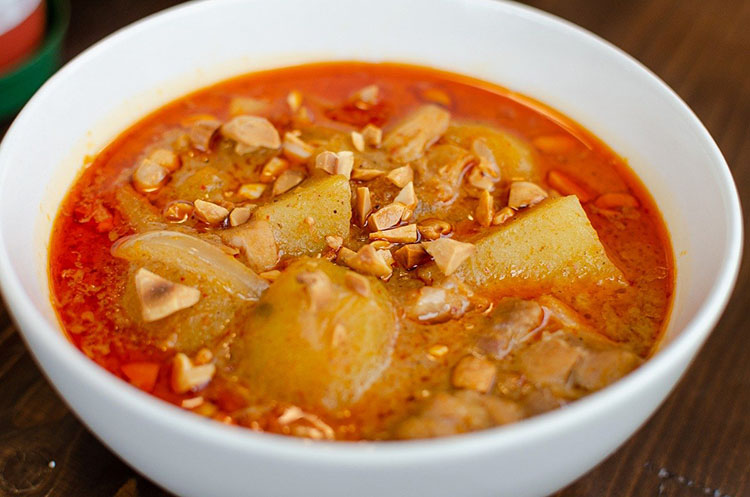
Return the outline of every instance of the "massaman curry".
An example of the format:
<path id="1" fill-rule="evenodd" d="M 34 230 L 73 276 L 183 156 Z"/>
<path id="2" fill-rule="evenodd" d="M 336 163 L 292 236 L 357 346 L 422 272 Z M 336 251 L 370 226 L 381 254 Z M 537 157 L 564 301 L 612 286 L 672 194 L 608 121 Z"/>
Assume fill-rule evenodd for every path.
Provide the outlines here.
<path id="1" fill-rule="evenodd" d="M 54 302 L 68 336 L 86 355 L 133 386 L 203 416 L 256 430 L 318 439 L 379 440 L 445 436 L 506 424 L 560 407 L 610 384 L 639 366 L 649 355 L 666 321 L 673 288 L 673 264 L 667 233 L 653 201 L 621 159 L 580 126 L 534 101 L 486 83 L 429 69 L 391 64 L 333 63 L 286 68 L 242 76 L 193 93 L 154 112 L 123 133 L 88 164 L 64 202 L 51 238 L 50 269 Z"/>

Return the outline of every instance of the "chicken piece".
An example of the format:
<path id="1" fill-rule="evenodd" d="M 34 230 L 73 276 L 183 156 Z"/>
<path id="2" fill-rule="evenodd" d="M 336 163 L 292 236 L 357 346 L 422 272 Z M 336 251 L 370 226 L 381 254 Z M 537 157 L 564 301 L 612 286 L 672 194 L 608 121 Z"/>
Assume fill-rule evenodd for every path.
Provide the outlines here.
<path id="1" fill-rule="evenodd" d="M 152 322 L 163 318 L 183 309 L 191 307 L 199 301 L 201 293 L 198 289 L 172 282 L 144 268 L 140 268 L 135 274 L 135 287 L 141 306 L 142 319 L 146 322 Z"/>
<path id="2" fill-rule="evenodd" d="M 517 346 L 530 338 L 530 333 L 540 327 L 544 318 L 544 313 L 541 306 L 533 300 L 524 300 L 510 297 L 506 297 L 497 302 L 488 316 L 486 325 L 481 327 L 478 340 L 479 348 L 486 354 L 498 360 L 502 359 Z"/>
<path id="3" fill-rule="evenodd" d="M 221 127 L 221 131 L 224 136 L 237 142 L 234 150 L 239 154 L 243 154 L 251 152 L 261 147 L 272 149 L 277 149 L 281 146 L 281 142 L 278 132 L 270 121 L 267 118 L 248 115 L 241 115 L 230 120 Z"/>
<path id="4" fill-rule="evenodd" d="M 446 131 L 450 122 L 450 113 L 437 105 L 428 104 L 421 107 L 411 114 L 388 133 L 383 142 L 384 146 L 394 160 L 403 163 L 411 162 L 421 157 L 427 148 L 438 140 Z"/>
<path id="5" fill-rule="evenodd" d="M 452 202 L 458 197 L 461 187 L 462 179 L 466 170 L 474 159 L 469 151 L 453 144 L 437 144 L 430 148 L 422 159 L 413 163 L 418 177 L 417 186 L 420 187 L 421 196 L 428 198 L 430 202 L 448 204 Z"/>
<path id="6" fill-rule="evenodd" d="M 440 392 L 427 401 L 419 413 L 401 422 L 395 429 L 396 438 L 405 439 L 427 438 L 454 435 L 487 428 L 517 421 L 523 418 L 524 414 L 523 409 L 515 402 L 494 396 L 482 394 L 471 390 L 464 390 L 453 393 Z"/>
<path id="7" fill-rule="evenodd" d="M 626 349 L 614 349 L 595 350 L 587 351 L 573 369 L 571 378 L 575 384 L 587 390 L 592 391 L 600 390 L 624 376 L 640 365 L 643 361 L 637 356 Z"/>
<path id="8" fill-rule="evenodd" d="M 278 249 L 270 223 L 264 220 L 254 219 L 237 227 L 221 231 L 220 236 L 227 244 L 240 250 L 247 260 L 250 267 L 253 271 L 258 272 L 269 270 L 277 264 L 279 257 Z"/>
<path id="9" fill-rule="evenodd" d="M 461 389 L 468 389 L 483 393 L 489 392 L 492 387 L 495 380 L 496 372 L 496 367 L 491 361 L 484 358 L 468 355 L 461 358 L 454 368 L 451 378 L 451 382 L 454 388 Z"/>
<path id="10" fill-rule="evenodd" d="M 540 340 L 523 351 L 519 353 L 519 365 L 529 380 L 538 385 L 564 390 L 574 366 L 582 357 L 582 351 L 565 340 L 563 333 L 558 332 L 553 334 L 545 333 Z"/>
<path id="11" fill-rule="evenodd" d="M 459 318 L 467 311 L 470 305 L 469 298 L 472 294 L 465 286 L 458 284 L 453 278 L 447 278 L 438 286 L 424 286 L 414 293 L 413 298 L 408 301 L 405 307 L 407 317 L 418 322 L 433 324 Z"/>

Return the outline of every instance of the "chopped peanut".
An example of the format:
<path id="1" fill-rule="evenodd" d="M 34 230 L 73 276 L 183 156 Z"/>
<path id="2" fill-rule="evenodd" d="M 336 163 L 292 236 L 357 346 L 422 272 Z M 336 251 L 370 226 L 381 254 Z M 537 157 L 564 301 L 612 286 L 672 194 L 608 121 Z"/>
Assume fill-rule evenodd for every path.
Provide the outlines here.
<path id="1" fill-rule="evenodd" d="M 314 226 L 315 222 L 315 219 L 311 216 L 307 216 L 304 220 L 304 221 L 307 225 L 311 227 Z"/>
<path id="2" fill-rule="evenodd" d="M 606 193 L 599 196 L 594 203 L 598 207 L 604 209 L 617 209 L 625 207 L 631 207 L 635 208 L 639 207 L 639 203 L 637 199 L 631 195 L 626 193 Z"/>
<path id="3" fill-rule="evenodd" d="M 194 211 L 195 217 L 206 224 L 217 225 L 223 222 L 229 214 L 228 209 L 214 203 L 205 201 L 197 198 L 194 202 Z"/>
<path id="4" fill-rule="evenodd" d="M 171 386 L 174 392 L 179 393 L 185 393 L 198 390 L 202 388 L 211 381 L 217 369 L 213 363 L 195 366 L 185 353 L 177 353 L 172 362 Z"/>
<path id="5" fill-rule="evenodd" d="M 438 240 L 441 236 L 450 234 L 453 229 L 450 223 L 436 218 L 429 218 L 418 222 L 417 227 L 423 239 L 430 240 Z"/>
<path id="6" fill-rule="evenodd" d="M 136 292 L 141 305 L 142 319 L 146 322 L 152 322 L 168 316 L 180 310 L 193 306 L 199 301 L 201 293 L 198 289 L 172 282 L 144 268 L 139 268 L 134 275 Z"/>
<path id="7" fill-rule="evenodd" d="M 358 90 L 351 96 L 351 100 L 356 103 L 358 102 L 371 106 L 377 104 L 379 96 L 379 89 L 377 85 L 369 85 Z"/>
<path id="8" fill-rule="evenodd" d="M 547 181 L 552 188 L 564 195 L 576 195 L 581 202 L 587 202 L 591 200 L 591 197 L 586 190 L 565 174 L 556 170 L 551 170 L 548 174 Z"/>
<path id="9" fill-rule="evenodd" d="M 273 185 L 272 195 L 275 196 L 285 193 L 301 183 L 304 180 L 305 176 L 301 171 L 295 170 L 286 170 L 277 178 Z"/>
<path id="10" fill-rule="evenodd" d="M 258 276 L 270 282 L 274 282 L 281 275 L 281 271 L 277 270 L 268 270 L 270 271 L 265 271 L 258 273 Z"/>
<path id="11" fill-rule="evenodd" d="M 462 242 L 448 238 L 440 238 L 434 241 L 422 242 L 422 245 L 425 249 L 433 258 L 436 264 L 445 275 L 450 275 L 470 256 L 475 252 L 475 247 L 473 244 Z"/>
<path id="12" fill-rule="evenodd" d="M 292 90 L 287 96 L 287 103 L 292 111 L 295 112 L 300 109 L 303 99 L 302 94 L 297 90 Z"/>
<path id="13" fill-rule="evenodd" d="M 164 209 L 163 214 L 167 220 L 173 223 L 183 223 L 192 215 L 194 208 L 192 203 L 185 201 L 178 200 L 169 203 Z"/>
<path id="14" fill-rule="evenodd" d="M 480 195 L 478 204 L 475 210 L 475 220 L 481 225 L 488 228 L 492 223 L 494 216 L 494 200 L 489 191 L 483 190 Z"/>
<path id="15" fill-rule="evenodd" d="M 413 181 L 414 177 L 413 170 L 410 166 L 406 165 L 392 170 L 386 175 L 386 178 L 393 183 L 396 187 L 402 188 L 408 184 L 408 183 Z"/>
<path id="16" fill-rule="evenodd" d="M 416 223 L 407 225 L 387 230 L 373 232 L 369 234 L 370 240 L 385 240 L 394 243 L 415 243 L 418 239 L 418 233 Z"/>
<path id="17" fill-rule="evenodd" d="M 209 150 L 212 138 L 221 126 L 221 122 L 213 119 L 196 121 L 191 127 L 188 133 L 189 138 L 194 147 L 199 150 L 205 152 Z"/>
<path id="18" fill-rule="evenodd" d="M 383 278 L 389 277 L 392 273 L 392 268 L 384 258 L 382 254 L 370 245 L 365 245 L 356 253 L 344 247 L 339 251 L 339 256 L 337 260 L 358 272 Z"/>
<path id="19" fill-rule="evenodd" d="M 168 169 L 149 159 L 144 159 L 137 167 L 132 177 L 134 186 L 139 192 L 146 193 L 154 191 L 158 189 L 165 183 L 169 173 Z"/>
<path id="20" fill-rule="evenodd" d="M 289 162 L 279 157 L 272 157 L 264 166 L 261 172 L 260 179 L 261 183 L 271 183 L 282 173 L 289 168 Z"/>
<path id="21" fill-rule="evenodd" d="M 315 312 L 323 309 L 329 305 L 333 298 L 333 284 L 328 276 L 323 271 L 317 270 L 316 271 L 304 272 L 297 275 L 297 281 L 303 285 L 308 298 L 308 306 L 311 311 Z"/>
<path id="22" fill-rule="evenodd" d="M 338 161 L 338 157 L 336 153 L 329 151 L 323 151 L 317 155 L 315 163 L 315 167 L 323 170 L 329 174 L 334 174 L 335 172 Z"/>
<path id="23" fill-rule="evenodd" d="M 179 168 L 181 164 L 179 156 L 169 149 L 159 148 L 151 152 L 148 157 L 152 161 L 167 169 L 169 172 L 173 172 Z"/>
<path id="24" fill-rule="evenodd" d="M 247 115 L 242 115 L 234 118 L 220 127 L 223 135 L 237 142 L 235 150 L 238 154 L 242 154 L 251 152 L 260 147 L 273 149 L 277 149 L 281 144 L 278 132 L 273 125 L 268 119 L 262 117 Z"/>
<path id="25" fill-rule="evenodd" d="M 247 184 L 243 184 L 236 193 L 243 198 L 249 200 L 255 200 L 261 197 L 266 188 L 266 185 L 262 183 L 251 183 Z"/>
<path id="26" fill-rule="evenodd" d="M 330 248 L 336 251 L 340 249 L 343 244 L 343 238 L 339 236 L 333 235 L 329 235 L 325 237 L 326 245 Z"/>
<path id="27" fill-rule="evenodd" d="M 349 151 L 340 151 L 338 154 L 338 161 L 336 167 L 335 173 L 342 175 L 349 179 L 353 170 L 354 160 L 353 152 Z"/>
<path id="28" fill-rule="evenodd" d="M 399 203 L 392 203 L 382 208 L 370 215 L 369 220 L 370 225 L 377 231 L 385 230 L 393 227 L 399 224 L 406 209 L 406 205 Z"/>
<path id="29" fill-rule="evenodd" d="M 412 181 L 410 181 L 402 189 L 394 199 L 394 202 L 402 203 L 408 208 L 408 212 L 409 216 L 402 217 L 402 220 L 408 219 L 413 211 L 417 206 L 418 202 Z"/>
<path id="30" fill-rule="evenodd" d="M 351 140 L 354 147 L 357 151 L 362 152 L 365 150 L 365 142 L 364 138 L 362 134 L 356 131 L 351 131 Z"/>
<path id="31" fill-rule="evenodd" d="M 428 354 L 435 358 L 439 358 L 445 356 L 449 352 L 449 348 L 445 345 L 441 344 L 437 344 L 432 346 L 428 349 Z"/>
<path id="32" fill-rule="evenodd" d="M 536 204 L 547 198 L 548 194 L 540 187 L 534 183 L 523 181 L 512 182 L 510 188 L 508 206 L 514 209 L 518 209 L 531 206 Z"/>
<path id="33" fill-rule="evenodd" d="M 362 129 L 361 133 L 364 139 L 365 143 L 373 147 L 379 147 L 382 141 L 382 129 L 372 124 L 368 124 Z"/>
<path id="34" fill-rule="evenodd" d="M 368 187 L 358 187 L 356 190 L 356 204 L 355 209 L 360 226 L 364 226 L 372 210 L 371 195 Z"/>
<path id="35" fill-rule="evenodd" d="M 234 208 L 229 215 L 229 222 L 230 226 L 235 227 L 243 224 L 247 222 L 250 217 L 252 212 L 256 206 L 247 205 Z"/>
<path id="36" fill-rule="evenodd" d="M 492 222 L 493 225 L 499 225 L 504 223 L 512 217 L 514 216 L 515 212 L 512 208 L 508 207 L 504 207 L 493 217 Z"/>
<path id="37" fill-rule="evenodd" d="M 398 264 L 406 270 L 410 270 L 425 262 L 430 258 L 422 246 L 418 244 L 408 244 L 395 251 L 393 255 Z"/>
<path id="38" fill-rule="evenodd" d="M 453 371 L 451 379 L 452 385 L 456 388 L 461 388 L 473 390 L 484 393 L 489 392 L 495 380 L 496 372 L 496 367 L 492 362 L 484 358 L 469 355 L 462 358 L 456 365 Z"/>
<path id="39" fill-rule="evenodd" d="M 283 146 L 283 152 L 286 157 L 292 160 L 299 161 L 304 161 L 310 158 L 314 152 L 315 148 L 303 141 L 295 134 L 291 132 L 287 132 L 284 136 Z"/>
<path id="40" fill-rule="evenodd" d="M 376 251 L 381 257 L 388 266 L 391 267 L 395 265 L 395 261 L 392 254 L 390 250 L 382 249 L 376 249 Z M 376 247 L 371 244 L 370 245 L 374 248 Z"/>
<path id="41" fill-rule="evenodd" d="M 225 242 L 232 247 L 240 249 L 247 260 L 250 267 L 257 272 L 268 270 L 275 266 L 279 258 L 277 246 L 270 223 L 264 220 L 253 220 L 243 224 L 238 228 L 224 231 L 221 235 Z"/>
<path id="42" fill-rule="evenodd" d="M 355 180 L 364 181 L 369 181 L 385 174 L 385 171 L 374 169 L 361 168 L 357 168 L 352 171 L 351 179 Z"/>
<path id="43" fill-rule="evenodd" d="M 347 272 L 345 276 L 345 283 L 348 288 L 364 297 L 370 297 L 371 291 L 369 280 L 364 276 L 355 272 Z"/>

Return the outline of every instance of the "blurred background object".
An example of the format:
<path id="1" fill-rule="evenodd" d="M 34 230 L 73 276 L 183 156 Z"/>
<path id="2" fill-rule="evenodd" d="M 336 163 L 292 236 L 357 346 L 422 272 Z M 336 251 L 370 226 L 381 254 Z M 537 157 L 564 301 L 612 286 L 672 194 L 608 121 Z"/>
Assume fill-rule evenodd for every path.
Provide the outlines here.
<path id="1" fill-rule="evenodd" d="M 9 117 L 19 110 L 40 86 L 54 73 L 61 61 L 61 47 L 69 18 L 69 7 L 68 0 L 0 0 L 0 119 Z"/>

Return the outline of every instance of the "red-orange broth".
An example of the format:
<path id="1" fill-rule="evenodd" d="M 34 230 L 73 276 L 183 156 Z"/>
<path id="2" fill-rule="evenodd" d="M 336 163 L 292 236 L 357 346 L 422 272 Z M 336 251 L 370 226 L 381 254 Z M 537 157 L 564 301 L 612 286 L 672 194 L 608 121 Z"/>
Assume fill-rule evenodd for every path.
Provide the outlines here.
<path id="1" fill-rule="evenodd" d="M 578 124 L 539 103 L 499 87 L 458 75 L 415 66 L 345 62 L 306 65 L 248 74 L 199 90 L 162 107 L 124 131 L 86 166 L 62 204 L 52 232 L 49 267 L 54 304 L 67 335 L 83 353 L 115 375 L 164 400 L 214 419 L 259 430 L 315 438 L 369 440 L 441 436 L 497 426 L 556 408 L 611 383 L 647 359 L 667 320 L 673 287 L 673 259 L 667 232 L 653 199 L 621 158 Z M 252 298 L 239 299 L 196 265 L 147 251 L 143 242 L 127 257 L 113 257 L 113 244 L 128 245 L 122 238 L 151 231 L 178 232 L 239 262 Z M 274 209 L 297 194 L 322 189 L 302 202 L 304 222 L 293 212 L 280 218 Z M 281 145 L 258 146 L 249 122 L 277 131 Z M 145 314 L 152 302 L 180 307 L 163 317 L 146 321 Z M 395 224 L 372 216 L 389 205 L 402 210 Z M 208 142 L 196 138 L 196 122 L 207 127 Z M 402 207 L 410 192 L 409 178 L 418 203 Z M 294 152 L 295 138 L 303 141 L 305 158 Z M 262 175 L 265 165 L 277 156 L 274 170 Z M 422 120 L 407 121 L 428 104 Z M 232 120 L 247 114 L 269 120 Z M 342 210 L 329 206 L 343 194 Z M 371 210 L 366 211 L 364 187 L 369 191 Z M 373 230 L 394 241 L 372 239 Z M 401 227 L 401 239 L 387 231 Z M 329 150 L 328 163 L 317 157 Z"/>

